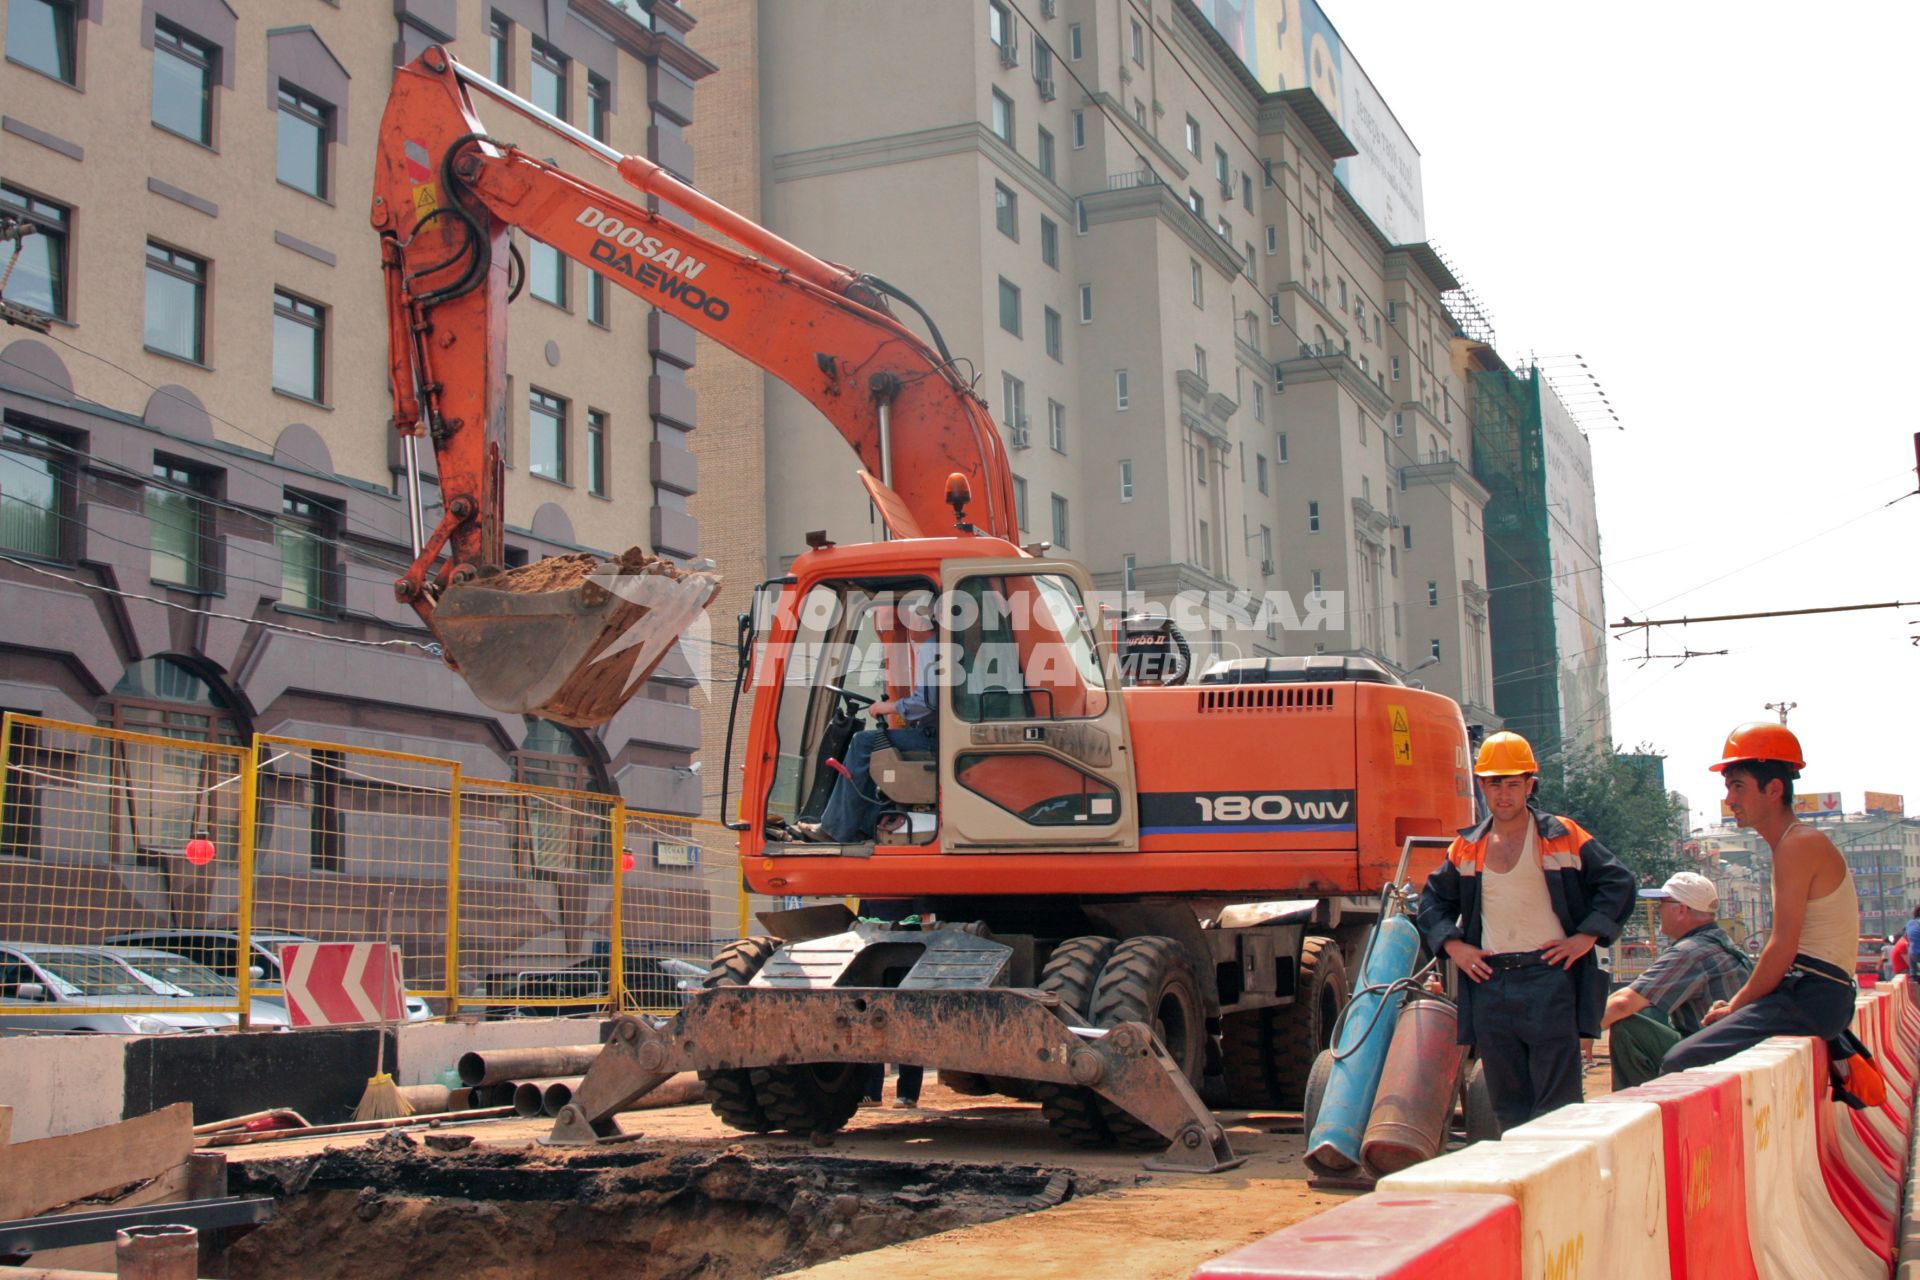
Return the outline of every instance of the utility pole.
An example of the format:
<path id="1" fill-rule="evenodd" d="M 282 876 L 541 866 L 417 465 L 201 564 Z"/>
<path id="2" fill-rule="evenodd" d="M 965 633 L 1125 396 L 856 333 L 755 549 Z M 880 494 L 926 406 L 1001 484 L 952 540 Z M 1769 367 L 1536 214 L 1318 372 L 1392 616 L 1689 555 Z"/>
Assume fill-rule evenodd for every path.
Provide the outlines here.
<path id="1" fill-rule="evenodd" d="M 1772 702 L 1765 704 L 1765 709 L 1777 712 L 1779 721 L 1782 726 L 1786 726 L 1788 722 L 1788 713 L 1793 709 L 1797 708 L 1797 702 L 1783 701 L 1781 702 Z"/>

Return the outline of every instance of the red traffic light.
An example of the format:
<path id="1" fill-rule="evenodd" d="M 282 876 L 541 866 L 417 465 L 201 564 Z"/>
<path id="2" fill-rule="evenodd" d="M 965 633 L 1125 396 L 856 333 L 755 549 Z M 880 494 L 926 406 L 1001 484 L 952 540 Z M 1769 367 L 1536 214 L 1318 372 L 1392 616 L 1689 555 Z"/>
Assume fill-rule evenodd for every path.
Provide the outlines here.
<path id="1" fill-rule="evenodd" d="M 188 841 L 184 849 L 184 856 L 189 863 L 195 866 L 204 866 L 215 860 L 216 848 L 211 840 L 202 835 Z"/>

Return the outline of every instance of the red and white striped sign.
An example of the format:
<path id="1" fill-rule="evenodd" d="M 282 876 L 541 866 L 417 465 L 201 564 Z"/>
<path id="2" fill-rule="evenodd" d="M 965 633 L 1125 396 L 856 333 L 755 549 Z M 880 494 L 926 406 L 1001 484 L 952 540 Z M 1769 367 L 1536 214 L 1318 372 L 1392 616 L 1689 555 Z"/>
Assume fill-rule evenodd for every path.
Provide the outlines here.
<path id="1" fill-rule="evenodd" d="M 289 1020 L 293 1027 L 320 1026 L 402 1020 L 405 1015 L 400 949 L 384 942 L 300 943 L 285 945 L 280 952 Z"/>

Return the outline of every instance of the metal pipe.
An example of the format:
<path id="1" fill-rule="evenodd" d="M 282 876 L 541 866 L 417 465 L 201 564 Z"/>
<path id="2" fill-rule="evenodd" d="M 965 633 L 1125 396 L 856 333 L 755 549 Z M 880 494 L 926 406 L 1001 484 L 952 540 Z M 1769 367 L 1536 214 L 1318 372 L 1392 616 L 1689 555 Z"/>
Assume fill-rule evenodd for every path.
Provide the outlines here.
<path id="1" fill-rule="evenodd" d="M 421 1084 L 399 1087 L 398 1091 L 406 1100 L 415 1114 L 438 1114 L 453 1109 L 451 1095 L 453 1091 L 448 1086 L 437 1084 Z"/>
<path id="2" fill-rule="evenodd" d="M 543 1095 L 548 1082 L 544 1081 L 524 1081 L 515 1085 L 512 1104 L 517 1115 L 523 1118 L 532 1118 L 543 1115 Z"/>
<path id="3" fill-rule="evenodd" d="M 502 1080 L 476 1089 L 475 1093 L 484 1106 L 496 1108 L 513 1108 L 516 1102 L 519 1085 L 515 1080 Z"/>
<path id="4" fill-rule="evenodd" d="M 197 1229 L 183 1225 L 153 1225 L 127 1228 L 116 1233 L 116 1271 L 121 1280 L 195 1280 L 199 1272 L 199 1246 Z"/>
<path id="5" fill-rule="evenodd" d="M 423 550 L 425 538 L 420 472 L 418 457 L 418 435 L 402 435 L 402 448 L 411 546 L 413 556 L 417 559 Z"/>
<path id="6" fill-rule="evenodd" d="M 459 1059 L 457 1069 L 462 1083 L 471 1088 L 512 1080 L 529 1079 L 553 1079 L 585 1073 L 601 1052 L 602 1045 L 596 1043 L 570 1046 L 492 1049 L 469 1052 Z"/>
<path id="7" fill-rule="evenodd" d="M 623 1110 L 635 1111 L 688 1105 L 705 1101 L 705 1086 L 696 1073 L 684 1072 L 676 1075 L 652 1091 L 635 1100 Z M 578 1088 L 581 1077 L 549 1082 L 543 1098 L 544 1115 L 555 1117 L 571 1102 L 573 1093 Z"/>
<path id="8" fill-rule="evenodd" d="M 548 1082 L 542 1094 L 542 1113 L 548 1116 L 556 1116 L 571 1101 L 572 1095 L 583 1077 L 569 1077 Z"/>

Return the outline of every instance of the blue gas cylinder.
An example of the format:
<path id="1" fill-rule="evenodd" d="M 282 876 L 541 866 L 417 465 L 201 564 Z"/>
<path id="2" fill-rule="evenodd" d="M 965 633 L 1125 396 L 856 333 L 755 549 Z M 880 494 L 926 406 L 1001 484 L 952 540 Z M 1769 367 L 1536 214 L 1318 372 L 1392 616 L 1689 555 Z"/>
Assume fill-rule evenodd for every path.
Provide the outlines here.
<path id="1" fill-rule="evenodd" d="M 1361 1145 L 1397 1020 L 1397 1007 L 1381 1007 L 1389 998 L 1398 1006 L 1399 992 L 1388 994 L 1391 984 L 1411 977 L 1418 959 L 1421 939 L 1415 926 L 1408 918 L 1395 914 L 1380 921 L 1370 942 L 1356 988 L 1344 1014 L 1334 1041 L 1335 1060 L 1307 1141 L 1306 1162 L 1320 1174 L 1346 1174 L 1358 1169 Z"/>

